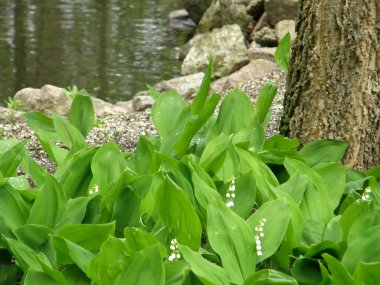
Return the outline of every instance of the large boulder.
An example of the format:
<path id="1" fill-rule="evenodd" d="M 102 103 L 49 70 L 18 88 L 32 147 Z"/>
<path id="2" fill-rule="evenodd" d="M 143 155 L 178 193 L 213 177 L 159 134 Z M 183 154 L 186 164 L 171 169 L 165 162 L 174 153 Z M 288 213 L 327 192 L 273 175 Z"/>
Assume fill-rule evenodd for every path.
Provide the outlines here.
<path id="1" fill-rule="evenodd" d="M 51 116 L 52 114 L 57 113 L 61 115 L 67 115 L 71 105 L 72 100 L 68 96 L 64 94 L 64 89 L 50 85 L 44 85 L 41 89 L 29 88 L 25 88 L 17 92 L 14 97 L 15 100 L 19 101 L 24 111 L 39 111 Z M 93 97 L 93 101 L 95 112 L 98 117 L 104 117 L 110 115 L 122 115 L 130 113 L 131 109 L 120 107 L 104 101 L 98 98 Z"/>
<path id="2" fill-rule="evenodd" d="M 252 42 L 249 48 L 247 53 L 250 60 L 260 59 L 264 59 L 270 61 L 275 62 L 274 56 L 276 49 L 276 47 L 262 47 L 254 42 Z"/>
<path id="3" fill-rule="evenodd" d="M 237 24 L 232 25 L 227 25 L 219 29 L 214 29 L 212 32 L 206 33 L 199 37 L 197 39 L 187 55 L 181 67 L 181 74 L 186 75 L 203 71 L 206 69 L 210 58 L 214 58 L 214 77 L 222 77 L 231 73 L 248 63 L 247 48 L 245 44 L 244 36 L 240 28 Z"/>
<path id="4" fill-rule="evenodd" d="M 290 34 L 291 43 L 292 41 L 293 43 L 296 38 L 295 25 L 295 21 L 293 20 L 282 20 L 275 25 L 275 34 L 278 42 L 280 42 L 284 36 L 288 33 Z"/>
<path id="5" fill-rule="evenodd" d="M 274 29 L 268 28 L 269 27 L 264 27 L 264 28 L 260 30 L 253 34 L 253 41 L 262 46 L 272 47 L 277 46 L 277 40 L 276 35 Z"/>
<path id="6" fill-rule="evenodd" d="M 274 26 L 275 25 L 279 22 L 283 20 L 295 20 L 297 16 L 298 10 L 298 5 L 297 0 L 265 0 L 265 10 L 269 17 L 272 25 Z"/>
<path id="7" fill-rule="evenodd" d="M 247 13 L 246 0 L 215 0 L 212 4 L 207 10 L 198 24 L 197 33 L 204 33 L 212 30 L 215 28 L 219 28 L 225 25 L 238 24 L 244 33 L 248 26 L 249 21 L 253 18 Z"/>
<path id="8" fill-rule="evenodd" d="M 202 17 L 204 13 L 212 3 L 212 0 L 182 0 L 184 8 L 186 9 L 189 14 L 191 19 L 196 23 L 198 23 Z"/>

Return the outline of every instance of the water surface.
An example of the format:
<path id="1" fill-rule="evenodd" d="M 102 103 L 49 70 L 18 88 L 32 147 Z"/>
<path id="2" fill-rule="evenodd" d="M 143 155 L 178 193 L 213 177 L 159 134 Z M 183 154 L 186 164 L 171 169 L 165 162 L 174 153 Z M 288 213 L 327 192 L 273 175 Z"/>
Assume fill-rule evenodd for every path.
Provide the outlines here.
<path id="1" fill-rule="evenodd" d="M 0 102 L 24 87 L 32 87 L 39 88 L 46 84 L 64 87 L 74 84 L 93 95 L 111 102 L 128 99 L 137 92 L 145 89 L 145 83 L 154 84 L 164 79 L 168 79 L 179 75 L 180 63 L 176 58 L 175 48 L 182 45 L 189 31 L 171 28 L 167 15 L 171 11 L 181 7 L 180 0 L 0 0 Z"/>

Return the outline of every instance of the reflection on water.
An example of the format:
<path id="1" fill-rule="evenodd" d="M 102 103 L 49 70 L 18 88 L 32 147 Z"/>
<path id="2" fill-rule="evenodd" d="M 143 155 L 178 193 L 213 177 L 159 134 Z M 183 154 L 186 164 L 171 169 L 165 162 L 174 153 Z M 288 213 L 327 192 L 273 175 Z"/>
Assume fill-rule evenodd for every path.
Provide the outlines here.
<path id="1" fill-rule="evenodd" d="M 16 91 L 26 87 L 39 87 L 48 84 L 64 87 L 75 84 L 80 88 L 86 88 L 91 94 L 109 101 L 126 100 L 138 91 L 146 89 L 145 84 L 153 84 L 179 75 L 180 62 L 176 60 L 174 47 L 182 45 L 188 31 L 180 31 L 171 29 L 167 17 L 170 11 L 180 7 L 180 0 L 0 0 L 0 100 L 14 95 Z"/>

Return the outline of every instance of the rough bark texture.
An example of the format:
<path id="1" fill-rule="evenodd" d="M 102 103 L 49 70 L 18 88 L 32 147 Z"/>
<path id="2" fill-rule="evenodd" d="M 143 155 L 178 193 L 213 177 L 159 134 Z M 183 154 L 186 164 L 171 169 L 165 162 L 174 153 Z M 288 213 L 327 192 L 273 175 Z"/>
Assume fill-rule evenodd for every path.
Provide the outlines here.
<path id="1" fill-rule="evenodd" d="M 300 12 L 296 29 L 299 34 L 293 47 L 291 65 L 287 80 L 287 89 L 284 102 L 284 115 L 282 121 L 281 132 L 291 137 L 296 137 L 300 139 L 302 144 L 316 139 L 337 139 L 347 141 L 350 146 L 343 163 L 357 169 L 366 169 L 372 166 L 380 164 L 380 17 L 380 0 L 303 0 L 300 4 Z"/>

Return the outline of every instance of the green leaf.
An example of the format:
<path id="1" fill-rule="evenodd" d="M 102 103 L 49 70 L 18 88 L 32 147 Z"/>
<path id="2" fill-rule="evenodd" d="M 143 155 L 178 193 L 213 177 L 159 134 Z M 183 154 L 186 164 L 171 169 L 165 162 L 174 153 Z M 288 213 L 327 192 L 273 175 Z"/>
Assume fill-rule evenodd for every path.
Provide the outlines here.
<path id="1" fill-rule="evenodd" d="M 18 167 L 20 163 L 26 148 L 28 141 L 23 141 L 16 144 L 15 144 L 0 155 L 0 171 L 3 175 L 5 177 L 15 176 L 16 172 L 16 168 Z"/>
<path id="2" fill-rule="evenodd" d="M 43 225 L 49 228 L 55 228 L 60 220 L 64 212 L 66 205 L 66 197 L 61 187 L 55 179 L 54 177 L 47 173 L 45 177 L 45 182 L 41 189 L 39 194 L 34 203 L 30 211 L 30 214 L 27 222 L 31 224 L 38 224 Z"/>
<path id="3" fill-rule="evenodd" d="M 244 219 L 248 217 L 252 212 L 253 207 L 254 208 L 256 193 L 256 181 L 252 173 L 248 172 L 240 176 L 236 179 L 236 183 L 235 192 L 236 196 L 234 200 L 235 204 L 232 210 Z"/>
<path id="4" fill-rule="evenodd" d="M 54 125 L 53 120 L 44 114 L 40 112 L 28 112 L 23 115 L 23 116 L 26 120 L 29 127 L 36 133 L 38 137 L 42 137 L 53 141 L 57 141 L 59 140 L 59 136 L 56 131 Z"/>
<path id="5" fill-rule="evenodd" d="M 17 279 L 19 278 L 20 272 L 19 273 L 20 269 L 15 265 L 10 265 L 0 264 L 0 284 L 16 284 Z"/>
<path id="6" fill-rule="evenodd" d="M 79 94 L 77 94 L 74 99 L 71 105 L 69 112 L 69 122 L 80 131 L 85 138 L 91 130 L 96 124 L 96 118 L 93 104 L 91 96 L 86 96 Z"/>
<path id="7" fill-rule="evenodd" d="M 7 238 L 4 236 L 2 236 L 3 240 L 4 240 L 9 251 L 10 251 L 17 261 L 17 263 L 25 273 L 29 268 L 33 270 L 41 271 L 43 270 L 37 257 L 36 252 L 26 245 L 18 240 Z"/>
<path id="8" fill-rule="evenodd" d="M 287 74 L 290 66 L 290 59 L 291 45 L 291 41 L 289 31 L 281 40 L 275 52 L 274 57 L 277 63 L 280 67 Z"/>
<path id="9" fill-rule="evenodd" d="M 66 204 L 65 210 L 61 219 L 58 227 L 60 227 L 67 224 L 79 224 L 82 222 L 86 212 L 87 206 L 90 200 L 90 198 L 86 197 L 77 197 L 79 198 L 69 199 Z"/>
<path id="10" fill-rule="evenodd" d="M 207 145 L 200 158 L 199 165 L 206 171 L 214 170 L 219 169 L 223 163 L 229 143 L 229 137 L 223 133 L 222 133 L 211 140 Z"/>
<path id="11" fill-rule="evenodd" d="M 128 253 L 127 248 L 124 242 L 119 239 L 111 237 L 105 242 L 104 242 L 99 252 L 91 262 L 87 273 L 90 278 L 99 285 L 109 285 L 114 284 L 116 278 L 124 267 L 128 259 Z M 103 273 L 107 272 L 107 274 Z"/>
<path id="12" fill-rule="evenodd" d="M 172 123 L 176 121 L 180 114 L 183 108 L 186 104 L 181 95 L 176 92 L 172 91 L 173 92 L 168 92 L 160 94 L 153 104 L 151 113 L 153 122 L 159 134 L 163 138 L 167 138 L 172 130 Z"/>
<path id="13" fill-rule="evenodd" d="M 127 284 L 142 285 L 152 284 L 163 285 L 165 284 L 165 277 L 164 266 L 158 245 L 142 250 L 129 258 L 125 264 L 122 270 L 115 280 L 114 285 L 123 285 Z"/>
<path id="14" fill-rule="evenodd" d="M 86 148 L 76 153 L 68 159 L 62 167 L 60 167 L 54 175 L 57 179 L 59 183 L 62 187 L 65 193 L 67 198 L 73 198 L 79 196 L 87 196 L 89 184 L 93 176 L 91 170 L 91 162 L 97 149 L 95 148 Z"/>
<path id="15" fill-rule="evenodd" d="M 359 262 L 359 263 L 353 275 L 354 279 L 358 281 L 360 285 L 361 284 L 372 285 L 377 285 L 379 280 L 380 264 L 380 262 L 375 263 L 371 263 Z"/>
<path id="16" fill-rule="evenodd" d="M 58 231 L 57 235 L 63 237 L 72 242 L 90 251 L 98 250 L 104 242 L 111 236 L 114 235 L 115 227 L 115 221 L 107 224 L 73 224 L 65 225 Z"/>
<path id="17" fill-rule="evenodd" d="M 58 236 L 52 236 L 51 239 L 53 245 L 56 251 L 58 264 L 62 264 L 73 263 L 77 265 L 84 273 L 87 273 L 87 270 L 91 261 L 94 257 L 94 254 L 80 246 L 62 237 Z"/>
<path id="18" fill-rule="evenodd" d="M 210 244 L 215 251 L 221 258 L 223 266 L 231 281 L 234 283 L 240 284 L 254 272 L 255 272 L 256 256 L 254 239 L 254 235 L 246 222 L 225 205 L 219 201 L 212 201 L 207 208 L 208 219 L 207 222 L 207 233 Z"/>
<path id="19" fill-rule="evenodd" d="M 43 272 L 31 270 L 30 270 L 28 271 L 27 271 L 25 276 L 24 276 L 22 284 L 25 285 L 45 284 L 54 285 L 63 285 L 68 283 L 60 283 L 56 280 L 55 280 L 47 274 Z"/>
<path id="20" fill-rule="evenodd" d="M 256 264 L 271 256 L 277 251 L 281 244 L 283 240 L 287 230 L 291 215 L 291 210 L 286 199 L 281 199 L 270 201 L 263 204 L 261 206 L 258 210 L 247 219 L 247 223 L 252 230 L 256 232 L 255 237 L 256 235 L 260 238 L 262 255 L 257 257 Z M 259 237 L 259 232 L 255 229 L 264 221 L 263 231 L 264 235 L 263 237 Z"/>
<path id="21" fill-rule="evenodd" d="M 203 258 L 199 253 L 193 251 L 189 248 L 183 245 L 179 245 L 179 249 L 184 258 L 190 265 L 192 272 L 201 280 L 203 284 L 208 285 L 230 285 L 228 278 L 224 268 L 218 266 L 214 263 L 212 263 Z"/>
<path id="22" fill-rule="evenodd" d="M 298 152 L 301 156 L 310 167 L 312 167 L 320 163 L 329 162 L 339 162 L 343 157 L 348 147 L 348 144 L 344 142 L 336 140 L 321 140 L 317 141 L 314 141 L 307 144 Z"/>
<path id="23" fill-rule="evenodd" d="M 161 252 L 161 256 L 166 257 L 167 255 L 166 248 L 151 234 L 141 229 L 137 228 L 126 228 L 124 229 L 124 233 L 126 240 L 126 245 L 129 251 L 132 252 L 137 252 L 151 246 L 159 244 L 160 252 Z"/>
<path id="24" fill-rule="evenodd" d="M 86 146 L 86 141 L 85 139 L 79 130 L 74 126 L 70 124 L 66 118 L 57 114 L 53 114 L 53 120 L 55 128 L 59 136 L 60 141 L 61 141 L 74 152 L 83 148 Z"/>
<path id="25" fill-rule="evenodd" d="M 380 225 L 372 227 L 364 231 L 358 235 L 356 239 L 349 243 L 346 251 L 342 259 L 342 263 L 347 269 L 352 274 L 360 262 L 371 263 L 380 262 Z"/>
<path id="26" fill-rule="evenodd" d="M 274 284 L 279 285 L 298 285 L 297 281 L 293 278 L 288 275 L 281 272 L 270 269 L 265 269 L 256 272 L 252 275 L 246 280 L 245 279 L 244 285 L 272 285 Z"/>
<path id="27" fill-rule="evenodd" d="M 90 185 L 97 185 L 101 191 L 106 185 L 119 179 L 126 166 L 126 162 L 119 148 L 116 144 L 112 142 L 108 142 L 100 147 L 94 156 L 91 165 L 91 169 L 93 174 L 93 178 Z"/>
<path id="28" fill-rule="evenodd" d="M 8 230 L 13 230 L 20 227 L 24 225 L 28 217 L 29 213 L 29 208 L 25 201 L 22 198 L 19 193 L 8 184 L 3 184 L 5 185 L 0 185 L 0 217 L 2 217 L 4 221 L 5 225 Z"/>
<path id="29" fill-rule="evenodd" d="M 27 224 L 13 231 L 18 240 L 22 241 L 22 242 L 28 246 L 33 249 L 37 249 L 41 246 L 49 239 L 49 235 L 52 234 L 52 230 L 46 227 L 46 226 L 35 224 Z"/>
<path id="30" fill-rule="evenodd" d="M 276 94 L 277 90 L 277 86 L 270 82 L 267 82 L 261 90 L 258 98 L 256 104 L 255 112 L 255 116 L 260 124 L 264 126 L 264 124 L 267 119 L 268 114 L 274 98 Z"/>
<path id="31" fill-rule="evenodd" d="M 201 86 L 191 105 L 191 113 L 194 114 L 200 114 L 202 110 L 207 99 L 211 83 L 211 79 L 213 71 L 213 61 L 211 57 L 209 63 L 209 64 L 202 81 Z"/>
<path id="32" fill-rule="evenodd" d="M 127 161 L 126 165 L 132 170 L 140 175 L 144 175 L 153 174 L 156 170 L 154 167 L 153 162 L 154 162 L 153 158 L 155 154 L 153 146 L 151 142 L 140 136 L 136 144 L 136 150 L 133 156 Z"/>
<path id="33" fill-rule="evenodd" d="M 194 208 L 189 198 L 186 193 L 175 185 L 173 181 L 165 177 L 164 181 L 157 191 L 156 198 L 156 208 L 158 215 L 170 230 L 179 243 L 186 245 L 195 250 L 196 250 L 200 247 L 202 231 L 201 224 Z"/>
<path id="34" fill-rule="evenodd" d="M 68 154 L 68 151 L 58 146 L 49 139 L 48 139 L 44 137 L 40 136 L 36 133 L 36 135 L 41 145 L 51 159 L 59 166 L 63 165 L 64 162 Z"/>
<path id="35" fill-rule="evenodd" d="M 333 284 L 340 284 L 355 285 L 359 285 L 359 283 L 354 280 L 348 271 L 343 265 L 343 264 L 330 255 L 326 253 L 322 255 L 328 266 L 329 271 L 331 272 L 332 280 Z"/>
<path id="36" fill-rule="evenodd" d="M 215 126 L 218 132 L 217 134 L 222 132 L 226 135 L 234 134 L 239 131 L 252 120 L 252 115 L 254 111 L 252 104 L 246 94 L 241 91 L 237 89 L 233 89 L 223 100 Z"/>
<path id="37" fill-rule="evenodd" d="M 310 285 L 320 284 L 322 280 L 322 275 L 320 270 L 320 266 L 318 261 L 314 259 L 308 258 L 298 258 L 294 263 L 292 270 L 292 276 L 297 280 L 299 284 Z"/>
<path id="38" fill-rule="evenodd" d="M 282 150 L 292 150 L 296 148 L 300 145 L 300 143 L 298 139 L 293 139 L 287 138 L 281 135 L 278 134 L 271 137 L 267 140 L 265 141 L 264 145 L 264 149 L 269 150 L 269 149 Z"/>
<path id="39" fill-rule="evenodd" d="M 190 266 L 189 263 L 183 260 L 179 260 L 175 262 L 169 262 L 165 263 L 165 285 L 182 285 L 185 278 L 187 277 L 190 270 Z"/>

